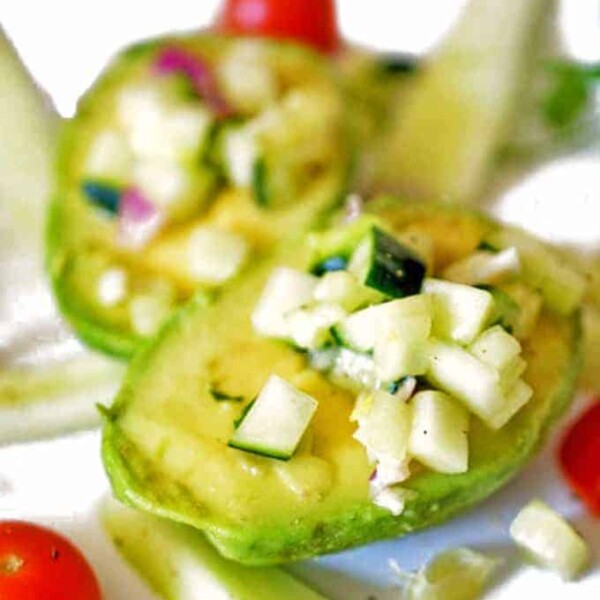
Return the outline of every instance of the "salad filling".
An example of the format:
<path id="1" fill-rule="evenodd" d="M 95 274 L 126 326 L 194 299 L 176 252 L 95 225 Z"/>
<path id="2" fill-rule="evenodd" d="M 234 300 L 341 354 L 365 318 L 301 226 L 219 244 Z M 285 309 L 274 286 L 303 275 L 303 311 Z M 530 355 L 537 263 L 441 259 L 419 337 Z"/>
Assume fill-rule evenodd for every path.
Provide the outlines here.
<path id="1" fill-rule="evenodd" d="M 374 469 L 369 484 L 374 502 L 399 515 L 404 506 L 401 488 L 396 486 L 409 479 L 415 463 L 441 473 L 465 473 L 469 467 L 469 422 L 472 414 L 492 429 L 503 428 L 530 400 L 534 392 L 523 378 L 527 368 L 520 341 L 512 333 L 503 314 L 504 307 L 494 299 L 494 289 L 477 286 L 516 281 L 521 274 L 519 249 L 512 246 L 499 252 L 477 251 L 448 265 L 441 275 L 464 283 L 426 276 L 428 260 L 403 242 L 403 235 L 386 230 L 364 215 L 347 226 L 312 236 L 315 257 L 309 272 L 280 267 L 273 271 L 251 317 L 256 333 L 288 342 L 305 355 L 312 368 L 323 373 L 335 383 L 356 394 L 356 404 L 350 418 L 356 425 L 355 437 L 364 447 Z M 269 437 L 268 416 L 264 416 L 265 435 Z M 252 451 L 280 458 L 254 447 Z M 280 397 L 278 411 L 284 404 Z"/>
<path id="2" fill-rule="evenodd" d="M 60 161 L 59 186 L 50 227 L 50 266 L 61 304 L 83 337 L 111 352 L 127 355 L 137 339 L 153 334 L 163 319 L 136 319 L 139 298 L 158 297 L 164 316 L 199 288 L 209 290 L 224 286 L 239 275 L 250 260 L 267 252 L 293 228 L 306 228 L 338 199 L 349 165 L 342 94 L 326 60 L 301 47 L 263 40 L 235 39 L 205 35 L 161 40 L 129 49 L 120 56 L 82 100 L 64 136 Z M 114 270 L 122 271 L 128 283 L 122 294 L 110 293 L 106 303 L 106 280 L 115 282 Z"/>

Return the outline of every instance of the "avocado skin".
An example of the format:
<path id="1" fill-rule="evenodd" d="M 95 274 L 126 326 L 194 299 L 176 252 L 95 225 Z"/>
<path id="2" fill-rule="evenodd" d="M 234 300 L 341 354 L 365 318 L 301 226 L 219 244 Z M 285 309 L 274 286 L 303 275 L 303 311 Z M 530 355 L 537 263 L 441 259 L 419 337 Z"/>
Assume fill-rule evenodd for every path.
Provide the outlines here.
<path id="1" fill-rule="evenodd" d="M 202 506 L 175 481 L 160 480 L 119 427 L 119 415 L 130 399 L 149 364 L 153 365 L 161 346 L 161 340 L 168 337 L 205 305 L 206 298 L 196 297 L 192 302 L 179 311 L 153 342 L 133 360 L 122 390 L 104 424 L 102 450 L 103 460 L 116 497 L 126 504 L 203 530 L 221 554 L 233 560 L 252 565 L 280 564 L 338 551 L 386 538 L 398 537 L 442 522 L 466 510 L 504 485 L 517 474 L 543 442 L 550 427 L 569 405 L 582 363 L 582 338 L 581 315 L 575 312 L 568 320 L 562 319 L 564 345 L 568 347 L 560 373 L 544 397 L 542 410 L 516 418 L 517 435 L 504 448 L 510 448 L 510 456 L 504 454 L 475 467 L 465 474 L 449 476 L 430 472 L 417 476 L 404 486 L 419 493 L 414 499 L 408 500 L 404 512 L 396 518 L 367 499 L 340 506 L 323 517 L 296 519 L 293 524 L 244 527 L 234 524 L 212 521 Z M 389 198 L 372 205 L 385 217 L 401 208 L 398 224 L 425 216 L 432 208 L 417 207 L 406 209 L 406 205 Z M 466 210 L 433 205 L 438 214 L 465 214 Z M 487 227 L 490 223 L 473 211 L 468 212 Z M 408 213 L 408 220 L 401 216 Z"/>

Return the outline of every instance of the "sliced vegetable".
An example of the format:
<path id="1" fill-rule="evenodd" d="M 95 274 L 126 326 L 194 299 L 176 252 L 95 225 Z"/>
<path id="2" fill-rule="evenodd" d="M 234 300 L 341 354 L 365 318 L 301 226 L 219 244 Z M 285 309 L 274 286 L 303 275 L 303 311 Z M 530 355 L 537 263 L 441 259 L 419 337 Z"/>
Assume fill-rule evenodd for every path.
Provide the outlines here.
<path id="1" fill-rule="evenodd" d="M 228 442 L 230 447 L 277 459 L 287 460 L 292 457 L 316 410 L 318 403 L 314 398 L 300 391 L 278 376 L 272 375 L 265 384 L 251 408 L 237 425 L 235 432 Z"/>
<path id="2" fill-rule="evenodd" d="M 559 458 L 563 474 L 573 490 L 596 516 L 600 516 L 600 463 L 597 459 L 600 455 L 600 398 L 596 398 L 591 405 L 569 428 L 561 444 Z"/>
<path id="3" fill-rule="evenodd" d="M 325 600 L 322 596 L 314 592 L 283 570 L 272 568 L 247 567 L 226 559 L 217 553 L 200 532 L 182 525 L 127 508 L 114 501 L 108 501 L 102 507 L 102 522 L 115 547 L 156 593 L 166 600 L 196 600 L 200 598 L 238 600 Z"/>
<path id="4" fill-rule="evenodd" d="M 395 238 L 376 227 L 372 227 L 366 238 L 362 240 L 352 255 L 347 269 L 356 276 L 359 282 L 388 296 L 397 298 L 419 293 L 425 273 L 425 266 L 421 260 L 412 250 L 398 242 Z"/>
<path id="5" fill-rule="evenodd" d="M 532 500 L 517 514 L 510 527 L 510 534 L 517 545 L 525 551 L 528 556 L 543 567 L 557 571 L 565 580 L 573 579 L 579 575 L 587 568 L 590 558 L 589 549 L 586 543 L 566 521 L 546 504 L 539 500 Z"/>
<path id="6" fill-rule="evenodd" d="M 492 295 L 484 290 L 461 284 L 431 278 L 425 280 L 423 284 L 423 291 L 432 297 L 433 315 L 433 331 L 442 338 L 453 340 L 461 344 L 469 344 L 482 331 L 491 318 L 494 308 L 494 301 Z"/>
<path id="7" fill-rule="evenodd" d="M 395 561 L 391 561 L 391 567 L 400 579 L 407 600 L 479 600 L 482 596 L 489 581 L 498 568 L 500 561 L 468 548 L 456 548 L 442 552 L 415 573 L 407 573 L 401 570 Z"/>
<path id="8" fill-rule="evenodd" d="M 435 391 L 423 391 L 416 394 L 411 400 L 412 412 L 412 422 L 408 444 L 408 450 L 410 455 L 426 466 L 436 471 L 444 473 L 465 473 L 468 468 L 468 442 L 469 416 L 466 410 L 444 393 Z"/>
<path id="9" fill-rule="evenodd" d="M 440 198 L 462 202 L 473 201 L 484 187 L 497 152 L 506 140 L 517 114 L 518 99 L 522 87 L 526 83 L 528 60 L 535 47 L 541 18 L 546 8 L 545 0 L 525 0 L 515 4 L 497 0 L 471 0 L 458 21 L 437 51 L 417 73 L 405 103 L 398 107 L 395 123 L 389 129 L 389 137 L 381 146 L 377 163 L 378 172 L 372 185 L 377 189 L 386 188 L 423 199 Z"/>

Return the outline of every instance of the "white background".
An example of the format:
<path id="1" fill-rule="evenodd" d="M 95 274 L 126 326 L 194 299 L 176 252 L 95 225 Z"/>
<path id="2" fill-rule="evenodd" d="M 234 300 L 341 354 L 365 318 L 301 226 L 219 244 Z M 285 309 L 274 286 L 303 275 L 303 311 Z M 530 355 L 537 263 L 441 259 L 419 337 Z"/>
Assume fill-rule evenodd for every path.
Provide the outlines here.
<path id="1" fill-rule="evenodd" d="M 506 534 L 506 527 L 517 508 L 534 494 L 546 498 L 575 521 L 596 549 L 600 552 L 600 526 L 587 517 L 562 484 L 554 466 L 555 439 L 547 445 L 545 453 L 509 487 L 468 515 L 439 528 L 402 540 L 382 543 L 299 567 L 335 600 L 365 600 L 367 589 L 362 585 L 347 586 L 354 578 L 382 585 L 391 581 L 386 559 L 394 558 L 410 568 L 444 547 L 466 542 L 480 548 L 493 549 L 507 557 L 506 582 L 491 593 L 494 598 L 520 598 L 535 594 L 540 598 L 600 599 L 600 576 L 597 570 L 580 583 L 563 586 L 555 576 L 518 565 Z M 125 0 L 74 1 L 64 0 L 1 0 L 0 20 L 25 60 L 64 116 L 72 115 L 77 97 L 91 82 L 110 55 L 127 42 L 170 30 L 193 29 L 206 25 L 215 9 L 216 2 L 179 0 L 161 2 Z M 120 562 L 103 537 L 93 517 L 93 505 L 108 489 L 98 456 L 98 435 L 90 432 L 62 440 L 0 450 L 0 518 L 19 517 L 44 521 L 70 534 L 81 545 L 98 570 L 108 600 L 142 600 L 152 596 Z M 552 166 L 508 193 L 497 212 L 512 220 L 519 220 L 548 238 L 580 244 L 599 241 L 600 161 L 595 151 Z M 340 0 L 340 18 L 344 32 L 352 39 L 381 48 L 420 51 L 432 45 L 451 24 L 463 2 L 459 0 Z M 600 58 L 600 3 L 596 0 L 567 0 L 562 3 L 566 47 L 582 59 Z M 397 597 L 397 592 L 387 593 L 373 587 L 379 599 Z"/>

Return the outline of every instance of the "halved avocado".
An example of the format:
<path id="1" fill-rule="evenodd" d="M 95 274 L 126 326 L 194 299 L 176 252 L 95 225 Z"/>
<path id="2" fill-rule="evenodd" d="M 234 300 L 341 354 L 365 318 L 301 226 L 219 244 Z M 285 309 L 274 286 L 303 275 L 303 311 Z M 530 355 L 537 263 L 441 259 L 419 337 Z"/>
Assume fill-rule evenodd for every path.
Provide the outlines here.
<path id="1" fill-rule="evenodd" d="M 469 431 L 470 463 L 468 472 L 452 476 L 422 469 L 402 485 L 415 492 L 398 518 L 374 505 L 369 495 L 368 481 L 371 470 L 365 450 L 352 436 L 354 427 L 349 418 L 355 398 L 308 367 L 305 356 L 283 343 L 258 337 L 253 331 L 249 318 L 271 270 L 278 263 L 304 268 L 309 258 L 292 240 L 278 254 L 257 265 L 235 288 L 226 289 L 214 303 L 199 295 L 164 328 L 155 342 L 134 360 L 122 390 L 107 415 L 103 435 L 103 460 L 117 498 L 133 506 L 200 528 L 225 556 L 249 564 L 280 563 L 340 550 L 382 538 L 397 536 L 441 522 L 491 494 L 516 474 L 539 445 L 549 427 L 570 401 L 581 361 L 579 313 L 566 318 L 544 310 L 533 335 L 524 342 L 524 356 L 529 364 L 525 378 L 535 391 L 532 400 L 504 427 L 494 432 L 475 418 Z M 254 456 L 226 446 L 236 419 L 261 388 L 270 373 L 277 373 L 320 401 L 315 418 L 297 454 L 288 463 Z M 445 206 L 411 205 L 389 199 L 370 203 L 369 210 L 395 231 L 427 232 L 434 239 L 434 274 L 446 265 L 472 252 L 486 235 L 499 226 L 479 214 Z M 216 387 L 227 395 L 244 397 L 244 402 L 216 400 L 209 392 Z"/>
<path id="2" fill-rule="evenodd" d="M 123 51 L 79 102 L 76 116 L 64 126 L 58 164 L 58 180 L 48 224 L 48 267 L 60 306 L 80 337 L 99 350 L 129 358 L 148 335 L 132 326 L 130 302 L 135 294 L 164 300 L 170 308 L 178 305 L 198 289 L 215 290 L 222 283 L 197 280 L 188 266 L 190 236 L 201 226 L 236 235 L 249 250 L 244 265 L 270 253 L 277 243 L 318 223 L 323 214 L 342 199 L 351 161 L 343 98 L 331 64 L 308 49 L 281 42 L 216 37 L 205 33 L 158 39 Z M 175 135 L 180 136 L 190 114 L 194 124 L 203 130 L 200 146 L 176 164 L 190 172 L 190 191 L 175 211 L 168 204 L 167 223 L 143 248 L 131 249 L 119 238 L 119 208 L 113 200 L 132 187 L 139 188 L 139 173 L 155 164 L 143 153 L 162 152 L 160 136 L 147 141 L 143 127 L 127 139 L 123 114 L 132 115 L 121 108 L 125 92 L 145 103 L 147 87 L 165 101 L 168 116 L 171 103 L 175 103 L 184 126 L 175 124 Z M 251 181 L 239 183 L 225 173 L 223 142 L 229 131 L 260 121 L 260 151 L 253 164 Z M 248 56 L 260 55 L 265 75 L 270 94 L 259 109 L 248 102 L 241 90 L 230 91 L 221 81 L 223 70 L 239 67 L 237 60 L 248 61 Z M 97 292 L 101 275 L 114 268 L 127 275 L 128 297 L 103 304 Z M 115 178 L 108 180 L 90 175 L 90 157 L 101 135 L 109 140 L 99 151 L 101 162 L 116 156 L 115 143 L 128 157 L 114 166 Z M 186 70 L 200 68 L 211 73 L 208 98 L 199 93 Z M 184 61 L 180 71 L 161 73 L 156 65 L 162 60 Z M 211 124 L 203 129 L 197 109 L 202 108 Z M 215 102 L 224 100 L 227 108 L 226 114 L 215 113 Z M 324 137 L 305 133 L 317 128 Z M 165 53 L 175 51 L 175 58 L 165 59 Z M 149 128 L 153 123 L 153 112 L 148 118 Z M 157 188 L 149 185 L 148 197 Z M 232 75 L 228 81 L 241 81 Z"/>

